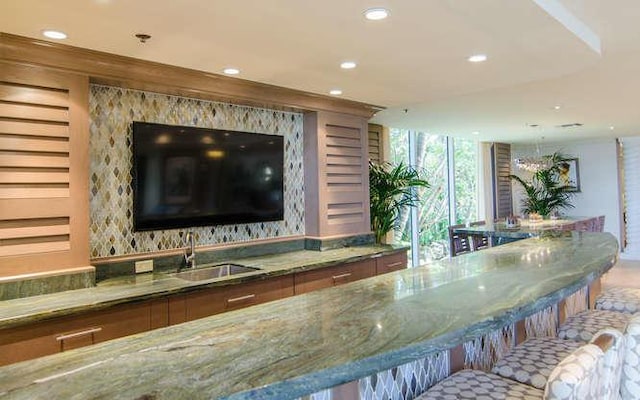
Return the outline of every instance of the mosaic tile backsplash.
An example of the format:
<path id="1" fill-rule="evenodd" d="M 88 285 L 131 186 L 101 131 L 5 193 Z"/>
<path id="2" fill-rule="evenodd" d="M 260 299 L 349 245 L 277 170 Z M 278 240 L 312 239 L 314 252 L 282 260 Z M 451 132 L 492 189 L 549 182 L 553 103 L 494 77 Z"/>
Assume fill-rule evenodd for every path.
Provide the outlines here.
<path id="1" fill-rule="evenodd" d="M 99 85 L 91 85 L 89 106 L 90 118 L 90 246 L 92 259 L 151 252 L 184 247 L 183 236 L 184 229 L 156 231 L 133 232 L 133 196 L 131 170 L 132 155 L 131 140 L 131 122 L 138 121 L 233 130 L 279 135 L 284 137 L 284 221 L 203 227 L 193 228 L 197 245 L 245 242 L 253 240 L 300 235 L 304 234 L 303 114 L 249 107 Z"/>

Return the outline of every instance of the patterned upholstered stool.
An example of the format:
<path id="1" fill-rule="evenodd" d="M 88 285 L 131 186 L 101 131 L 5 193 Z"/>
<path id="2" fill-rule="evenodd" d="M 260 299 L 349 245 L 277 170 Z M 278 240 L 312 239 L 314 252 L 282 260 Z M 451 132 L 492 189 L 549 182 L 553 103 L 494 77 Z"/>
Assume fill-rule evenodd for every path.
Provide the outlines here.
<path id="1" fill-rule="evenodd" d="M 540 337 L 529 339 L 515 347 L 505 356 L 497 362 L 491 371 L 493 373 L 539 389 L 544 389 L 549 376 L 554 368 L 565 358 L 570 354 L 583 345 L 582 343 L 550 337 Z"/>
<path id="2" fill-rule="evenodd" d="M 635 314 L 636 312 L 640 312 L 640 289 L 616 287 L 613 287 L 606 290 L 597 297 L 595 305 L 595 309 L 620 312 L 628 314 Z"/>
<path id="3" fill-rule="evenodd" d="M 621 333 L 616 338 L 615 334 L 605 333 L 599 334 L 592 343 L 581 345 L 562 360 L 551 372 L 543 390 L 514 381 L 494 374 L 473 370 L 463 370 L 442 381 L 417 398 L 421 400 L 442 400 L 467 399 L 489 400 L 496 399 L 520 399 L 531 400 L 536 399 L 559 400 L 603 400 L 613 398 L 610 393 L 610 381 L 615 378 L 609 373 L 608 365 L 611 361 L 611 356 L 618 350 L 613 348 L 621 343 Z"/>
<path id="4" fill-rule="evenodd" d="M 602 329 L 609 327 L 619 330 L 621 332 L 625 332 L 629 323 L 630 315 L 612 311 L 600 310 L 587 310 L 578 313 L 570 317 L 559 327 L 558 334 L 558 338 L 563 339 L 573 340 L 581 342 L 589 342 L 595 334 Z"/>

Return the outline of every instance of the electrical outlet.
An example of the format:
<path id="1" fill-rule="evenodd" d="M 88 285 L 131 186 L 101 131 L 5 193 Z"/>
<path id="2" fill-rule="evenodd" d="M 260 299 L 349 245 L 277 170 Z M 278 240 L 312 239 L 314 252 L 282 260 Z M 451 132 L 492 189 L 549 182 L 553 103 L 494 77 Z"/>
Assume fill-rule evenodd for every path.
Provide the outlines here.
<path id="1" fill-rule="evenodd" d="M 153 261 L 151 258 L 150 260 L 136 261 L 135 264 L 135 272 L 136 274 L 140 273 L 151 272 L 153 271 Z"/>

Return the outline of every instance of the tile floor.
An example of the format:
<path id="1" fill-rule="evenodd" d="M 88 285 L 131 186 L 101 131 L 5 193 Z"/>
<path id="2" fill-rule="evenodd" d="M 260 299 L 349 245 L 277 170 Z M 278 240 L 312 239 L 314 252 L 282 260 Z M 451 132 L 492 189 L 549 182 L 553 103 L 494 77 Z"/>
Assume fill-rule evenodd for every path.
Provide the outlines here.
<path id="1" fill-rule="evenodd" d="M 627 287 L 633 287 L 640 288 L 640 260 L 619 260 L 615 266 L 606 274 L 602 277 L 602 282 L 603 290 L 610 286 Z"/>

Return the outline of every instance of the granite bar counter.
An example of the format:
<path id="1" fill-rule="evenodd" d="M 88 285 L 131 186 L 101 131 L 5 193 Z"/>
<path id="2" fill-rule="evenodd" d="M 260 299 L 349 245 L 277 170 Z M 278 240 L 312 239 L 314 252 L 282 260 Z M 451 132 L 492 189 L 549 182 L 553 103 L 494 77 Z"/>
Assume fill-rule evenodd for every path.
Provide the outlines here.
<path id="1" fill-rule="evenodd" d="M 532 222 L 526 219 L 521 219 L 517 227 L 507 227 L 504 221 L 494 222 L 489 222 L 483 225 L 478 225 L 462 227 L 454 229 L 455 233 L 484 236 L 490 238 L 496 244 L 501 244 L 510 242 L 516 240 L 538 236 L 549 231 L 556 231 L 573 230 L 577 227 L 585 226 L 590 226 L 597 221 L 598 217 L 587 217 L 575 216 L 555 219 L 549 219 Z M 577 229 L 580 230 L 590 230 L 588 229 Z"/>
<path id="2" fill-rule="evenodd" d="M 281 399 L 294 398 L 348 382 L 448 349 L 549 307 L 598 278 L 616 262 L 618 248 L 616 239 L 609 233 L 564 232 L 524 240 L 416 268 L 400 271 L 154 331 L 0 368 L 0 396 L 16 399 L 53 398 L 68 399 L 100 398 L 119 399 Z"/>

